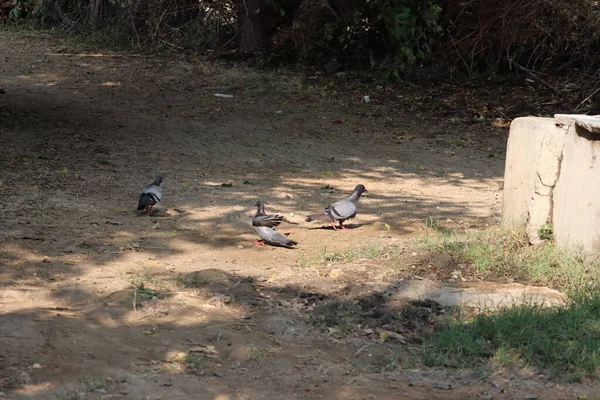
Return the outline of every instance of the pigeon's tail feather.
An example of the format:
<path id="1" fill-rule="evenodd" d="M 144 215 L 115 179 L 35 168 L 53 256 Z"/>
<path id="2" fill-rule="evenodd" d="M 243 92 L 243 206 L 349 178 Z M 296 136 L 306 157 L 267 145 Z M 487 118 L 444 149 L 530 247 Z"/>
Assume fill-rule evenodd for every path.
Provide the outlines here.
<path id="1" fill-rule="evenodd" d="M 293 246 L 295 246 L 299 243 L 293 240 L 291 240 L 286 243 L 281 244 L 283 245 L 281 246 L 286 247 L 289 249 L 293 248 Z"/>
<path id="2" fill-rule="evenodd" d="M 293 246 L 298 245 L 298 241 L 294 241 L 288 238 L 285 238 L 285 240 L 280 240 L 275 244 L 277 245 L 288 248 L 293 248 Z"/>
<path id="3" fill-rule="evenodd" d="M 137 211 L 138 209 L 138 211 L 146 209 L 151 206 L 155 205 L 157 202 L 155 196 L 154 196 L 150 193 L 144 193 L 140 196 Z"/>
<path id="4" fill-rule="evenodd" d="M 283 218 L 283 221 L 289 224 L 293 224 L 296 225 L 299 223 L 293 222 L 285 218 Z"/>
<path id="5" fill-rule="evenodd" d="M 330 216 L 325 213 L 314 213 L 316 214 L 312 214 L 306 217 L 305 221 L 308 222 L 314 221 L 317 220 L 322 220 L 326 221 L 331 219 Z"/>
<path id="6" fill-rule="evenodd" d="M 149 196 L 141 195 L 139 201 L 137 211 L 143 210 L 152 205 L 152 202 Z"/>

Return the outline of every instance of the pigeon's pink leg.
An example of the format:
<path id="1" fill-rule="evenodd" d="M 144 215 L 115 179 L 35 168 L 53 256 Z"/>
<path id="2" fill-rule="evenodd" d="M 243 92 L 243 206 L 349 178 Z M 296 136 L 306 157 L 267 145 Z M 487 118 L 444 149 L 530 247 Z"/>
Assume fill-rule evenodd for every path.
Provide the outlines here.
<path id="1" fill-rule="evenodd" d="M 254 243 L 259 246 L 264 246 L 264 242 L 262 240 L 258 240 Z"/>
<path id="2" fill-rule="evenodd" d="M 350 230 L 350 229 L 342 225 L 340 225 L 340 229 L 343 230 Z"/>
<path id="3" fill-rule="evenodd" d="M 335 221 L 331 221 L 331 224 L 334 230 L 337 230 L 335 223 Z"/>

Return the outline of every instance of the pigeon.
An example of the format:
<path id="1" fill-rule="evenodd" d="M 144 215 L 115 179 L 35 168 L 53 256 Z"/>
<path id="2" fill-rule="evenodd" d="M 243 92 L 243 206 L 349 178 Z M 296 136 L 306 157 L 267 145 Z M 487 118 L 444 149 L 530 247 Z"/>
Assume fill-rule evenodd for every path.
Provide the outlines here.
<path id="1" fill-rule="evenodd" d="M 348 230 L 343 224 L 344 221 L 355 217 L 357 213 L 357 204 L 360 197 L 364 192 L 368 192 L 364 185 L 360 184 L 355 187 L 355 188 L 352 194 L 346 199 L 339 201 L 324 209 L 322 212 L 313 214 L 306 217 L 305 221 L 309 222 L 317 220 L 329 220 L 334 230 L 337 230 L 335 223 L 335 221 L 339 221 L 339 227 L 343 230 Z"/>
<path id="2" fill-rule="evenodd" d="M 256 203 L 257 211 L 255 215 L 252 219 L 253 228 L 261 240 L 256 242 L 257 244 L 262 245 L 265 243 L 275 246 L 279 246 L 289 248 L 293 248 L 293 246 L 298 244 L 298 242 L 292 240 L 281 234 L 274 229 L 283 222 L 294 224 L 298 224 L 288 220 L 283 216 L 276 214 L 266 214 L 264 208 L 265 202 L 261 200 Z"/>
<path id="3" fill-rule="evenodd" d="M 162 176 L 157 176 L 153 182 L 143 187 L 139 199 L 137 211 L 145 210 L 145 212 L 150 212 L 153 206 L 162 200 L 163 190 L 160 186 L 162 182 Z"/>

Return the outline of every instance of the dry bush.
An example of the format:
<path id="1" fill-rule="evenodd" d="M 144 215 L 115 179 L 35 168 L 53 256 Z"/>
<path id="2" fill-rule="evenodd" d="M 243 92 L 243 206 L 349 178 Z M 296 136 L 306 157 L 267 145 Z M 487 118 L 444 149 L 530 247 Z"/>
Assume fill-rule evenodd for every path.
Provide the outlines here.
<path id="1" fill-rule="evenodd" d="M 503 72 L 505 68 L 559 73 L 578 68 L 595 71 L 599 66 L 600 8 L 596 1 L 588 0 L 473 0 L 466 2 L 459 0 L 447 0 L 443 6 L 444 12 L 441 22 L 445 33 L 437 43 L 434 57 L 442 65 L 459 65 L 469 74 L 491 70 Z"/>

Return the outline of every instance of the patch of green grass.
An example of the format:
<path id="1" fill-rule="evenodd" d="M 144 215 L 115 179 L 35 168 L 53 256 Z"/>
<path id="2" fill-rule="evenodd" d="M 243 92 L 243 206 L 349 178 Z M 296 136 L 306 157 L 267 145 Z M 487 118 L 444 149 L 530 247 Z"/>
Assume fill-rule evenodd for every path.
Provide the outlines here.
<path id="1" fill-rule="evenodd" d="M 562 250 L 551 241 L 535 246 L 529 244 L 526 233 L 524 229 L 507 230 L 503 229 L 493 229 L 460 232 L 454 231 L 436 231 L 414 242 L 415 246 L 431 252 L 449 253 L 457 260 L 468 265 L 484 278 L 497 277 L 512 277 L 515 281 L 537 285 L 547 286 L 569 292 L 576 292 L 584 289 L 589 286 L 591 282 L 597 282 L 600 278 L 600 269 L 594 265 L 586 264 L 579 254 Z"/>
<path id="2" fill-rule="evenodd" d="M 384 246 L 376 242 L 370 242 L 362 246 L 347 249 L 343 251 L 331 252 L 327 250 L 326 246 L 322 246 L 317 254 L 313 256 L 308 256 L 304 254 L 300 254 L 298 263 L 302 266 L 331 263 L 336 262 L 346 262 L 369 259 L 380 259 L 384 257 L 388 257 L 394 252 L 388 246 Z"/>
<path id="3" fill-rule="evenodd" d="M 556 373 L 568 373 L 571 379 L 578 379 L 597 376 L 600 371 L 600 299 L 596 289 L 583 294 L 575 295 L 565 307 L 547 308 L 534 304 L 504 308 L 490 315 L 480 314 L 469 320 L 465 320 L 460 313 L 453 315 L 432 334 L 425 338 L 423 348 L 423 362 L 429 366 L 456 367 L 472 367 L 486 363 L 520 367 L 533 366 Z"/>

